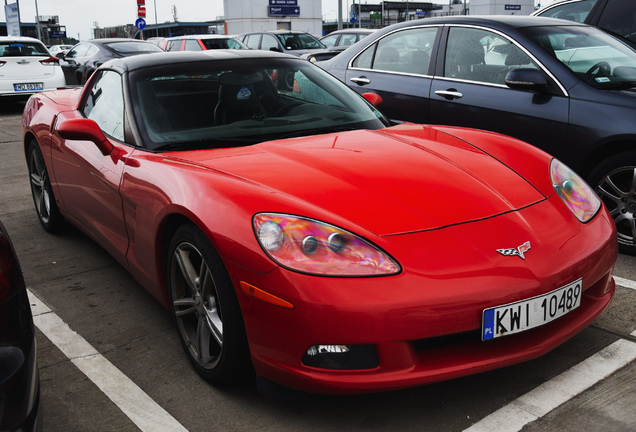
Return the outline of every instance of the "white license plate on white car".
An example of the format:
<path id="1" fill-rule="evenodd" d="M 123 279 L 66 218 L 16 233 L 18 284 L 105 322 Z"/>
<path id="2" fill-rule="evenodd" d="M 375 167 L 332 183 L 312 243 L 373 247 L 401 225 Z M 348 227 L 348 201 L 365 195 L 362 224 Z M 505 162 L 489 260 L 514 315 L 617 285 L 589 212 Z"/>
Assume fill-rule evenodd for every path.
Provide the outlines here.
<path id="1" fill-rule="evenodd" d="M 22 83 L 20 84 L 14 84 L 14 90 L 17 91 L 30 91 L 43 90 L 43 83 Z"/>
<path id="2" fill-rule="evenodd" d="M 522 332 L 550 322 L 566 314 L 580 306 L 582 294 L 582 278 L 574 282 L 543 295 L 520 301 L 483 310 L 482 319 L 482 340 L 486 341 L 503 336 Z"/>

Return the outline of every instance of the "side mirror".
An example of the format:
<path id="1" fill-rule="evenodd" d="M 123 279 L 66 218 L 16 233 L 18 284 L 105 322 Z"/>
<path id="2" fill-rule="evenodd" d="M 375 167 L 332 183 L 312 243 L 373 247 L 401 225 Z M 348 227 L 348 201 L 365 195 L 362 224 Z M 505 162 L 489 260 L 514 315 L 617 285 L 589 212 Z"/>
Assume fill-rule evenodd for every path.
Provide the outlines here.
<path id="1" fill-rule="evenodd" d="M 507 86 L 513 89 L 536 91 L 541 91 L 547 87 L 547 80 L 542 72 L 536 69 L 516 69 L 509 71 L 505 78 L 505 82 Z"/>
<path id="2" fill-rule="evenodd" d="M 70 140 L 83 140 L 93 142 L 105 156 L 111 153 L 113 149 L 113 145 L 109 142 L 104 134 L 95 121 L 84 118 L 64 120 L 57 125 L 57 131 L 60 137 Z"/>
<path id="3" fill-rule="evenodd" d="M 281 48 L 277 47 L 270 47 L 269 51 L 279 52 L 283 52 L 283 50 Z"/>
<path id="4" fill-rule="evenodd" d="M 370 92 L 366 92 L 368 93 L 363 93 L 362 96 L 363 97 L 370 103 L 375 107 L 377 107 L 382 103 L 382 99 L 380 95 Z"/>

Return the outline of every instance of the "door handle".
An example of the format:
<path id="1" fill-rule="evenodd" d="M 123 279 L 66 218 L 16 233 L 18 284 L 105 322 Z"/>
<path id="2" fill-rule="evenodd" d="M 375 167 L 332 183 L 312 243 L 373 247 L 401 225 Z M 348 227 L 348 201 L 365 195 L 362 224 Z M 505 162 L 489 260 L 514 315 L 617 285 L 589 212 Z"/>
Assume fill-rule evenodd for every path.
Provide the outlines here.
<path id="1" fill-rule="evenodd" d="M 441 96 L 448 100 L 450 100 L 459 99 L 463 97 L 463 94 L 459 92 L 454 89 L 451 89 L 447 90 L 436 90 L 434 93 L 439 96 Z"/>
<path id="2" fill-rule="evenodd" d="M 358 77 L 350 78 L 350 81 L 355 83 L 361 86 L 365 85 L 370 84 L 371 81 L 367 78 L 363 76 L 362 77 Z"/>

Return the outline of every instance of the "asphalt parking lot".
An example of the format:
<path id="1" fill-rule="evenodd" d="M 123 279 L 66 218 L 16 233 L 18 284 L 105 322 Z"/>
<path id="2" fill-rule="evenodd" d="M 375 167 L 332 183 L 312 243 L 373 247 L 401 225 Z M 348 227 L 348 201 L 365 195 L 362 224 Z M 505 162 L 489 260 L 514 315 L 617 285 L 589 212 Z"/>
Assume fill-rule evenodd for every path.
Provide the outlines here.
<path id="1" fill-rule="evenodd" d="M 264 397 L 252 386 L 228 389 L 213 388 L 198 377 L 183 354 L 170 314 L 139 286 L 127 272 L 99 246 L 75 229 L 53 237 L 40 227 L 33 206 L 20 138 L 21 103 L 3 103 L 0 107 L 0 217 L 13 239 L 32 298 L 37 334 L 45 431 L 219 430 L 244 431 L 398 431 L 461 431 L 465 430 L 512 431 L 636 431 L 636 257 L 620 255 L 616 266 L 617 294 L 609 309 L 591 326 L 554 351 L 534 361 L 470 377 L 402 391 L 356 396 L 319 396 L 293 393 Z"/>

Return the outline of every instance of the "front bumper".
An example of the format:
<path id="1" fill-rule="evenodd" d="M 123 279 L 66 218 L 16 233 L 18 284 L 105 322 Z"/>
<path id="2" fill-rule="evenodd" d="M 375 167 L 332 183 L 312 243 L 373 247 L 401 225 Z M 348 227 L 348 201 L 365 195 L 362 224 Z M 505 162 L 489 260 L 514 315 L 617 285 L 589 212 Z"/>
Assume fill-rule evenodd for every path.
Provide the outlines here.
<path id="1" fill-rule="evenodd" d="M 258 375 L 287 386 L 311 392 L 330 393 L 357 393 L 396 389 L 454 378 L 501 367 L 535 358 L 553 349 L 585 328 L 610 304 L 615 288 L 611 273 L 618 253 L 613 221 L 604 209 L 586 225 L 576 222 L 556 196 L 520 211 L 473 223 L 433 231 L 374 239 L 376 243 L 399 261 L 404 270 L 396 276 L 365 278 L 335 278 L 304 275 L 278 269 L 267 275 L 256 274 L 227 262 L 235 287 L 244 281 L 292 303 L 295 309 L 283 309 L 253 298 L 238 290 L 254 365 Z M 583 296 L 580 306 L 563 317 L 535 329 L 485 342 L 480 340 L 481 314 L 484 309 L 544 294 L 578 279 L 583 279 Z M 310 367 L 301 361 L 308 349 L 318 344 L 371 345 L 376 348 L 379 364 L 376 368 L 339 370 Z M 496 253 L 497 249 L 518 246 L 529 240 L 533 248 L 523 258 Z"/>

